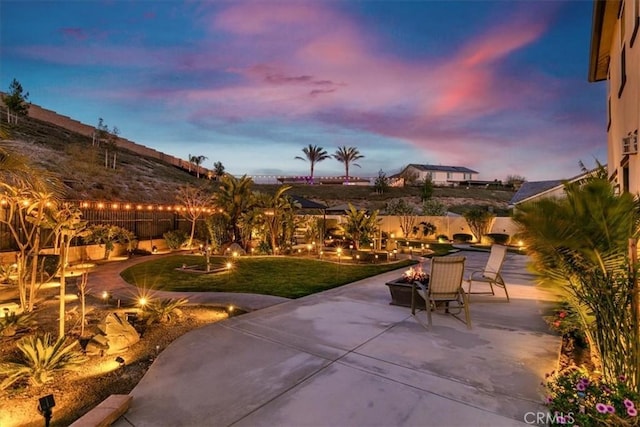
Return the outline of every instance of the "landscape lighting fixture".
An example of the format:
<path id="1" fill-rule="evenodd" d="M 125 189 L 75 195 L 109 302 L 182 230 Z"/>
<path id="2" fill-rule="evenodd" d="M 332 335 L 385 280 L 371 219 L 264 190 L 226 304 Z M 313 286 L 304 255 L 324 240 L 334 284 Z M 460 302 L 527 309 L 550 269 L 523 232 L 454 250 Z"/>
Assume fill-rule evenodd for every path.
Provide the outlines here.
<path id="1" fill-rule="evenodd" d="M 123 357 L 119 356 L 115 358 L 115 362 L 119 364 L 117 365 L 121 368 L 123 368 L 125 365 L 125 359 Z"/>
<path id="2" fill-rule="evenodd" d="M 140 297 L 138 300 L 138 304 L 142 307 L 144 308 L 148 302 L 147 298 L 145 297 Z"/>
<path id="3" fill-rule="evenodd" d="M 49 394 L 38 399 L 38 404 L 37 408 L 39 413 L 44 417 L 45 421 L 45 426 L 47 427 L 50 425 L 50 421 L 52 417 L 52 408 L 55 407 L 55 402 L 53 394 Z"/>

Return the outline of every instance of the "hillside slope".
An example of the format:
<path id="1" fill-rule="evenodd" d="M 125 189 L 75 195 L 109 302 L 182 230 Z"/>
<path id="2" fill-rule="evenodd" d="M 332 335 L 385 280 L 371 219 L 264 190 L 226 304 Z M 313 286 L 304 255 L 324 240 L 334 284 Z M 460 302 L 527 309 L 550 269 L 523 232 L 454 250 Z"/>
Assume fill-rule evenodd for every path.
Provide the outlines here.
<path id="1" fill-rule="evenodd" d="M 169 204 L 174 203 L 177 187 L 186 184 L 209 183 L 213 189 L 217 187 L 214 182 L 197 178 L 184 170 L 158 160 L 122 149 L 118 149 L 115 169 L 105 167 L 105 149 L 92 146 L 91 138 L 53 124 L 30 117 L 20 119 L 18 125 L 8 126 L 10 139 L 0 143 L 9 145 L 30 159 L 36 165 L 52 172 L 64 183 L 65 191 L 64 197 L 73 200 L 89 200 Z M 375 194 L 372 186 L 310 185 L 293 185 L 290 193 L 332 206 L 350 202 L 359 207 L 371 209 L 382 209 L 390 199 L 403 198 L 420 208 L 420 189 L 416 187 L 392 188 L 385 194 Z M 471 188 L 434 188 L 434 197 L 454 212 L 460 213 L 472 206 L 491 206 L 497 213 L 505 213 L 513 192 L 508 190 Z M 273 192 L 279 186 L 273 185 L 254 185 L 256 191 Z M 107 161 L 113 161 L 111 154 Z"/>

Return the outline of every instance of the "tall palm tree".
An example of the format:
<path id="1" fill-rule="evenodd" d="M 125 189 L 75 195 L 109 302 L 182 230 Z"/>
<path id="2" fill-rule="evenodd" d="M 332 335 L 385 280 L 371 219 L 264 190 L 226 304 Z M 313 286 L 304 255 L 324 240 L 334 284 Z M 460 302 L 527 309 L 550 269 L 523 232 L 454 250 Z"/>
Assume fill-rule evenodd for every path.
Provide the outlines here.
<path id="1" fill-rule="evenodd" d="M 310 165 L 310 182 L 313 183 L 314 171 L 315 164 L 325 160 L 331 156 L 322 147 L 318 147 L 317 145 L 313 145 L 309 144 L 308 147 L 303 148 L 302 150 L 306 157 L 297 156 L 294 158 L 305 161 L 309 161 Z"/>
<path id="2" fill-rule="evenodd" d="M 242 237 L 238 223 L 241 215 L 250 208 L 252 196 L 251 189 L 253 180 L 245 175 L 240 178 L 236 178 L 232 175 L 224 174 L 220 181 L 221 184 L 219 190 L 214 196 L 214 200 L 217 207 L 222 210 L 222 214 L 227 222 L 228 241 L 242 243 Z"/>
<path id="3" fill-rule="evenodd" d="M 190 155 L 189 161 L 195 165 L 196 166 L 196 170 L 197 178 L 199 178 L 200 165 L 207 159 L 207 157 L 202 155 L 194 156 L 196 155 L 192 156 Z"/>
<path id="4" fill-rule="evenodd" d="M 338 148 L 333 155 L 334 158 L 345 165 L 345 178 L 348 183 L 349 179 L 349 167 L 351 163 L 355 166 L 360 167 L 360 165 L 354 162 L 364 157 L 360 153 L 356 147 L 349 147 L 343 146 Z"/>

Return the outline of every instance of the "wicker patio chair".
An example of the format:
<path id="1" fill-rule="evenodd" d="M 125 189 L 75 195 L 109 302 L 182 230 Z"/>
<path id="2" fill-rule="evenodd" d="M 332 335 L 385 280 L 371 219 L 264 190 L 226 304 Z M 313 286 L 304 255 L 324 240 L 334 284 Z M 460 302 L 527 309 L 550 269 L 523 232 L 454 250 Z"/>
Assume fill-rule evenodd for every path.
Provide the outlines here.
<path id="1" fill-rule="evenodd" d="M 468 280 L 468 294 L 488 294 L 495 295 L 494 286 L 497 286 L 503 288 L 508 302 L 510 301 L 505 281 L 501 275 L 501 270 L 506 256 L 507 250 L 506 246 L 495 244 L 491 246 L 491 251 L 486 265 L 483 270 L 476 271 L 472 272 Z M 484 283 L 489 285 L 491 291 L 472 292 L 471 288 L 473 283 Z"/>
<path id="2" fill-rule="evenodd" d="M 413 286 L 411 310 L 412 315 L 418 320 L 416 316 L 416 295 L 425 300 L 427 308 L 428 327 L 431 328 L 432 324 L 432 311 L 438 309 L 444 309 L 446 313 L 453 314 L 457 319 L 457 315 L 464 311 L 466 325 L 471 330 L 471 322 L 468 304 L 468 298 L 462 286 L 466 258 L 462 256 L 448 256 L 444 257 L 432 257 L 430 275 L 428 286 L 419 282 L 414 282 Z"/>

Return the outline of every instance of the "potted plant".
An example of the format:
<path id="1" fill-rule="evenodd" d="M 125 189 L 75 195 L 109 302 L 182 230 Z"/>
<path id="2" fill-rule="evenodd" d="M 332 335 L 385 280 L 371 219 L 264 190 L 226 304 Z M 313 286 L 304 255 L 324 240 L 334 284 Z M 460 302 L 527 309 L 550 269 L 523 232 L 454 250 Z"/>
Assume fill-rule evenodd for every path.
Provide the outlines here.
<path id="1" fill-rule="evenodd" d="M 392 301 L 389 303 L 392 305 L 397 305 L 407 307 L 411 307 L 412 289 L 413 282 L 418 281 L 425 284 L 428 283 L 429 277 L 427 273 L 423 269 L 421 265 L 417 265 L 416 267 L 411 267 L 403 273 L 402 277 L 386 283 L 390 291 Z M 425 301 L 421 298 L 417 298 L 417 308 L 426 309 Z"/>

